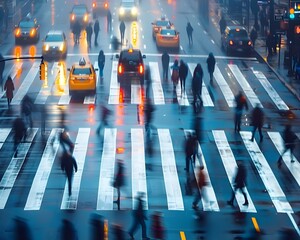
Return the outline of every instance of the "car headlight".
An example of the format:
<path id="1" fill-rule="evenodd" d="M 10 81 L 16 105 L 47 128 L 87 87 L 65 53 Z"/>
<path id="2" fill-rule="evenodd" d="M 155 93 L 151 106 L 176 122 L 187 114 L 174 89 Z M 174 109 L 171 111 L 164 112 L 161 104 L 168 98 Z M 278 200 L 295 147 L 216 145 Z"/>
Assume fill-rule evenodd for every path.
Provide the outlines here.
<path id="1" fill-rule="evenodd" d="M 71 17 L 71 21 L 75 21 L 75 14 L 72 14 Z"/>
<path id="2" fill-rule="evenodd" d="M 36 32 L 35 29 L 31 29 L 30 34 L 31 37 L 34 37 Z"/>
<path id="3" fill-rule="evenodd" d="M 61 52 L 64 51 L 64 43 L 62 43 L 59 48 L 59 49 Z"/>
<path id="4" fill-rule="evenodd" d="M 88 20 L 88 15 L 86 13 L 84 16 L 84 21 L 87 22 Z"/>
<path id="5" fill-rule="evenodd" d="M 134 6 L 131 10 L 131 14 L 133 15 L 137 15 L 137 8 L 135 7 Z"/>
<path id="6" fill-rule="evenodd" d="M 17 28 L 15 32 L 15 36 L 18 37 L 21 35 L 21 29 L 19 28 Z"/>
<path id="7" fill-rule="evenodd" d="M 124 15 L 125 14 L 125 10 L 122 6 L 119 10 L 119 14 L 122 15 Z"/>
<path id="8" fill-rule="evenodd" d="M 49 45 L 47 44 L 45 45 L 44 46 L 44 51 L 48 51 L 49 49 Z"/>

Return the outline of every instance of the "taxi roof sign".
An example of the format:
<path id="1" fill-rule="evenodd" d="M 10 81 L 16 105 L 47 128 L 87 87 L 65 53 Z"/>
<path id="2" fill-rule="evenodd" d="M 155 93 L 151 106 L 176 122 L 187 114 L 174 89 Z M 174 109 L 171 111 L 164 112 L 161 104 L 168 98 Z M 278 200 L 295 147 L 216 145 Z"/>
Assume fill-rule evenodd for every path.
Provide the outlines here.
<path id="1" fill-rule="evenodd" d="M 86 64 L 86 62 L 83 56 L 79 61 L 79 65 L 81 66 L 85 66 Z"/>

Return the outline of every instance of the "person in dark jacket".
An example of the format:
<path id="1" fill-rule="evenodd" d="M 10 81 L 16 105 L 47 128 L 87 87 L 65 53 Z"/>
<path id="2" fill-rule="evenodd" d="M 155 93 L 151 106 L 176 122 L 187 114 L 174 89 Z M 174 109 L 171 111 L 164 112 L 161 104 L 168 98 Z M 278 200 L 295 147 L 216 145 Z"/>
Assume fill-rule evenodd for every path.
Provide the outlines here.
<path id="1" fill-rule="evenodd" d="M 73 224 L 68 220 L 67 219 L 63 219 L 62 222 L 62 226 L 60 228 L 60 240 L 78 240 L 78 235 L 76 230 Z"/>
<path id="2" fill-rule="evenodd" d="M 233 206 L 233 203 L 236 191 L 239 190 L 241 191 L 244 197 L 245 202 L 243 204 L 244 206 L 248 206 L 249 203 L 248 202 L 247 196 L 244 190 L 244 188 L 246 185 L 246 170 L 245 166 L 241 163 L 238 163 L 236 177 L 235 175 L 234 184 L 234 190 L 233 190 L 231 199 L 228 201 L 226 202 L 230 205 Z"/>
<path id="3" fill-rule="evenodd" d="M 241 120 L 244 107 L 248 112 L 248 105 L 246 99 L 246 98 L 243 94 L 241 90 L 237 96 L 235 96 L 236 107 L 235 108 L 235 132 L 239 132 L 240 130 Z"/>
<path id="4" fill-rule="evenodd" d="M 90 239 L 93 240 L 104 240 L 105 235 L 104 230 L 104 220 L 103 216 L 100 215 L 95 213 L 92 213 L 90 219 L 91 234 L 89 235 L 91 236 Z"/>
<path id="5" fill-rule="evenodd" d="M 133 236 L 136 231 L 138 227 L 138 225 L 141 225 L 142 229 L 142 238 L 145 239 L 149 239 L 147 236 L 147 230 L 145 221 L 147 218 L 145 210 L 145 204 L 143 198 L 145 197 L 145 193 L 141 192 L 140 191 L 137 197 L 137 206 L 133 212 L 133 223 L 128 233 L 132 240 L 135 237 Z"/>
<path id="6" fill-rule="evenodd" d="M 105 64 L 105 56 L 103 50 L 100 50 L 98 57 L 98 62 L 99 72 L 101 80 L 103 79 L 103 72 Z"/>
<path id="7" fill-rule="evenodd" d="M 74 45 L 79 44 L 79 40 L 81 31 L 81 25 L 79 21 L 80 20 L 76 20 L 73 26 L 72 31 L 74 39 L 74 44 L 76 44 Z"/>
<path id="8" fill-rule="evenodd" d="M 207 63 L 207 67 L 210 78 L 210 82 L 214 81 L 213 80 L 213 75 L 215 68 L 215 62 L 216 64 L 215 58 L 213 54 L 214 53 L 209 53 L 206 63 Z"/>
<path id="9" fill-rule="evenodd" d="M 70 152 L 66 151 L 65 150 L 62 156 L 61 165 L 61 170 L 64 171 L 65 171 L 68 182 L 68 193 L 70 197 L 72 193 L 72 180 L 74 172 L 74 169 L 76 173 L 77 171 L 77 164 L 75 159 L 71 154 Z"/>
<path id="10" fill-rule="evenodd" d="M 28 126 L 28 124 L 31 129 L 33 126 L 32 114 L 33 108 L 34 107 L 32 99 L 27 95 L 26 94 L 22 100 L 21 105 L 21 113 L 26 125 Z"/>
<path id="11" fill-rule="evenodd" d="M 14 157 L 17 157 L 18 152 L 17 150 L 18 144 L 23 140 L 21 139 L 26 138 L 26 129 L 25 124 L 22 118 L 21 117 L 17 117 L 14 121 L 13 123 L 13 127 L 12 127 L 14 134 L 14 149 L 15 153 Z"/>
<path id="12" fill-rule="evenodd" d="M 266 44 L 268 51 L 268 57 L 273 55 L 273 54 L 274 38 L 272 34 L 269 32 L 266 39 Z"/>
<path id="13" fill-rule="evenodd" d="M 190 22 L 188 22 L 186 28 L 186 30 L 189 42 L 189 45 L 193 45 L 193 35 L 192 37 L 193 31 L 193 27 L 192 27 Z"/>
<path id="14" fill-rule="evenodd" d="M 117 192 L 118 196 L 116 201 L 114 201 L 117 205 L 118 206 L 118 210 L 120 210 L 120 189 L 125 183 L 125 175 L 124 170 L 125 172 L 124 164 L 122 160 L 118 160 L 117 164 L 118 168 L 114 179 L 113 186 L 113 187 L 117 189 Z"/>
<path id="15" fill-rule="evenodd" d="M 282 157 L 289 149 L 290 151 L 290 155 L 291 161 L 292 163 L 296 161 L 293 158 L 293 152 L 296 146 L 296 144 L 295 142 L 297 138 L 296 134 L 292 131 L 292 128 L 290 124 L 289 124 L 287 125 L 286 125 L 284 130 L 283 132 L 284 150 L 280 156 L 277 162 L 279 168 L 281 167 L 282 163 Z"/>
<path id="16" fill-rule="evenodd" d="M 182 94 L 184 90 L 185 92 L 186 77 L 187 79 L 188 71 L 188 67 L 186 63 L 182 60 L 180 60 L 179 72 L 179 76 L 181 88 L 181 94 Z"/>
<path id="17" fill-rule="evenodd" d="M 254 109 L 253 108 L 252 115 L 252 125 L 253 127 L 251 141 L 255 140 L 254 139 L 255 133 L 257 128 L 260 136 L 260 142 L 264 141 L 263 140 L 262 129 L 264 122 L 264 113 L 260 107 L 258 103 Z"/>
<path id="18" fill-rule="evenodd" d="M 195 161 L 195 158 L 197 154 L 198 144 L 198 140 L 197 142 L 196 136 L 192 135 L 193 134 L 188 134 L 185 143 L 185 149 L 186 163 L 186 167 L 183 169 L 187 172 L 189 172 L 189 169 L 190 165 L 192 162 L 192 160 L 194 165 Z"/>
<path id="19" fill-rule="evenodd" d="M 14 236 L 13 240 L 31 240 L 33 239 L 33 235 L 28 223 L 27 223 L 26 219 L 18 216 L 14 218 L 15 225 L 14 226 Z"/>
<path id="20" fill-rule="evenodd" d="M 113 240 L 123 240 L 127 239 L 125 237 L 124 230 L 122 226 L 118 224 L 112 224 Z"/>
<path id="21" fill-rule="evenodd" d="M 89 23 L 86 28 L 86 34 L 88 47 L 91 48 L 91 41 L 93 32 L 92 23 Z"/>
<path id="22" fill-rule="evenodd" d="M 124 21 L 121 21 L 120 25 L 119 26 L 120 33 L 121 37 L 121 44 L 125 43 L 124 42 L 125 30 L 126 29 Z"/>
<path id="23" fill-rule="evenodd" d="M 161 240 L 166 239 L 165 236 L 165 231 L 162 220 L 162 213 L 157 211 L 153 213 L 152 218 L 151 231 L 152 229 L 152 236 L 154 239 Z"/>
<path id="24" fill-rule="evenodd" d="M 10 108 L 10 104 L 12 100 L 13 96 L 13 91 L 15 90 L 13 82 L 11 77 L 9 75 L 7 79 L 7 80 L 4 86 L 4 90 L 6 91 L 7 102 L 8 104 L 8 108 Z"/>
<path id="25" fill-rule="evenodd" d="M 253 49 L 255 47 L 255 43 L 258 37 L 258 34 L 256 29 L 253 25 L 251 32 L 250 33 L 250 38 L 252 42 L 253 46 Z"/>
<path id="26" fill-rule="evenodd" d="M 100 29 L 99 21 L 97 18 L 94 24 L 94 31 L 95 35 L 94 44 L 97 48 L 98 45 L 98 36 Z"/>
<path id="27" fill-rule="evenodd" d="M 224 16 L 222 14 L 222 16 L 219 22 L 220 30 L 221 35 L 223 35 L 227 26 L 227 24 Z"/>
<path id="28" fill-rule="evenodd" d="M 59 138 L 60 145 L 62 146 L 63 151 L 68 151 L 71 155 L 73 152 L 74 148 L 74 144 L 71 140 L 68 134 L 66 129 L 65 129 L 60 133 Z"/>
<path id="29" fill-rule="evenodd" d="M 169 55 L 166 51 L 162 54 L 162 58 L 161 61 L 162 59 L 163 73 L 163 78 L 164 80 L 168 80 L 168 76 L 169 68 L 170 57 Z"/>
<path id="30" fill-rule="evenodd" d="M 196 103 L 199 98 L 200 101 L 202 105 L 202 96 L 201 98 L 202 92 L 203 74 L 203 70 L 201 65 L 202 64 L 198 63 L 194 70 L 192 80 L 192 85 L 193 99 L 194 111 L 196 107 Z"/>

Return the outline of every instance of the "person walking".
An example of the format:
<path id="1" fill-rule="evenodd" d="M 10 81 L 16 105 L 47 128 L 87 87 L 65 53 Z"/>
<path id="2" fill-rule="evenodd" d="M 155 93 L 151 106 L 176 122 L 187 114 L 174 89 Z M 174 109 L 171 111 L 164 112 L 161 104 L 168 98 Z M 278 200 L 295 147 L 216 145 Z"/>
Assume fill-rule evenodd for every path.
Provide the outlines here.
<path id="1" fill-rule="evenodd" d="M 240 130 L 241 120 L 244 107 L 248 112 L 248 105 L 246 99 L 246 98 L 243 94 L 241 90 L 238 95 L 235 96 L 235 101 L 236 105 L 235 110 L 235 132 L 239 132 Z"/>
<path id="2" fill-rule="evenodd" d="M 254 49 L 255 47 L 255 43 L 258 37 L 258 34 L 256 29 L 255 26 L 253 26 L 250 33 L 250 38 L 252 42 L 253 46 Z"/>
<path id="3" fill-rule="evenodd" d="M 124 21 L 121 21 L 120 25 L 119 26 L 120 33 L 121 37 L 121 44 L 125 43 L 124 42 L 125 29 L 126 29 Z"/>
<path id="4" fill-rule="evenodd" d="M 188 71 L 188 67 L 186 63 L 182 60 L 180 60 L 179 72 L 179 76 L 181 88 L 181 94 L 182 94 L 184 90 L 185 92 L 186 77 L 187 79 Z"/>
<path id="5" fill-rule="evenodd" d="M 236 191 L 239 190 L 241 191 L 244 197 L 244 201 L 243 205 L 247 207 L 249 203 L 248 202 L 247 196 L 244 190 L 244 189 L 246 185 L 246 169 L 244 165 L 240 162 L 239 164 L 238 162 L 236 177 L 235 175 L 233 190 L 231 199 L 228 202 L 227 200 L 227 204 L 233 206 L 234 199 Z"/>
<path id="6" fill-rule="evenodd" d="M 86 35 L 88 47 L 91 48 L 91 41 L 93 32 L 92 23 L 89 23 L 86 28 Z"/>
<path id="7" fill-rule="evenodd" d="M 27 132 L 24 121 L 23 120 L 21 117 L 17 117 L 14 121 L 12 127 L 14 135 L 13 134 L 14 144 L 14 150 L 15 152 L 14 157 L 17 157 L 18 153 L 17 148 L 19 144 L 22 140 L 22 139 L 26 139 L 26 132 Z"/>
<path id="8" fill-rule="evenodd" d="M 215 58 L 213 54 L 213 53 L 210 52 L 206 61 L 207 65 L 208 72 L 210 77 L 210 82 L 214 81 L 213 80 L 213 74 L 215 69 L 215 65 L 216 63 Z"/>
<path id="9" fill-rule="evenodd" d="M 201 110 L 197 108 L 197 100 L 201 101 L 200 102 L 200 108 L 202 105 L 203 104 L 201 94 L 202 96 L 202 91 L 203 75 L 203 71 L 202 67 L 200 63 L 198 63 L 195 68 L 193 73 L 192 82 L 193 101 L 193 106 L 195 114 Z"/>
<path id="10" fill-rule="evenodd" d="M 4 86 L 4 90 L 6 91 L 7 102 L 8 104 L 8 108 L 10 108 L 10 104 L 12 100 L 13 96 L 13 91 L 15 90 L 13 81 L 12 80 L 11 76 L 8 76 L 8 77 Z"/>
<path id="11" fill-rule="evenodd" d="M 205 166 L 199 166 L 197 172 L 196 179 L 197 177 L 196 182 L 197 183 L 196 185 L 197 187 L 194 199 L 192 204 L 192 208 L 196 210 L 198 210 L 199 209 L 198 204 L 201 199 L 202 196 L 204 192 L 203 193 L 203 189 L 207 184 L 207 178 L 205 174 L 204 167 Z"/>
<path id="12" fill-rule="evenodd" d="M 193 45 L 193 34 L 192 36 L 193 32 L 193 27 L 192 27 L 190 22 L 188 22 L 186 28 L 186 30 L 189 42 L 189 45 Z"/>
<path id="13" fill-rule="evenodd" d="M 98 214 L 94 213 L 92 213 L 90 217 L 90 240 L 105 240 L 104 217 Z"/>
<path id="14" fill-rule="evenodd" d="M 150 136 L 149 137 L 151 136 L 152 123 L 153 117 L 153 113 L 155 110 L 155 109 L 150 98 L 147 98 L 144 110 L 145 122 L 145 130 L 147 134 L 147 138 L 149 133 Z"/>
<path id="15" fill-rule="evenodd" d="M 65 128 L 60 134 L 59 137 L 60 146 L 61 145 L 64 152 L 70 152 L 68 153 L 72 154 L 74 149 L 74 144 L 71 140 L 66 130 Z"/>
<path id="16" fill-rule="evenodd" d="M 99 21 L 97 18 L 94 24 L 94 31 L 95 35 L 94 44 L 97 48 L 98 45 L 98 36 L 100 29 Z"/>
<path id="17" fill-rule="evenodd" d="M 77 164 L 75 159 L 71 154 L 70 152 L 66 151 L 64 151 L 62 155 L 61 164 L 61 170 L 65 172 L 67 178 L 68 184 L 68 195 L 71 196 L 72 192 L 72 180 L 74 172 L 74 169 L 76 173 L 77 171 Z"/>
<path id="18" fill-rule="evenodd" d="M 168 76 L 169 68 L 170 57 L 168 53 L 165 50 L 163 54 L 162 55 L 162 59 L 161 57 L 163 69 L 163 78 L 164 80 L 168 80 Z"/>
<path id="19" fill-rule="evenodd" d="M 102 129 L 106 126 L 108 126 L 108 117 L 111 113 L 111 109 L 110 111 L 104 104 L 101 104 L 100 109 L 101 107 L 101 116 L 100 123 L 98 127 L 96 132 L 97 132 L 98 135 L 102 136 L 101 133 L 102 133 Z"/>
<path id="20" fill-rule="evenodd" d="M 74 39 L 74 44 L 76 44 L 74 45 L 79 44 L 79 40 L 81 31 L 81 26 L 79 20 L 76 20 L 73 26 L 72 31 Z"/>
<path id="21" fill-rule="evenodd" d="M 266 40 L 266 44 L 268 52 L 268 57 L 272 56 L 273 54 L 274 39 L 272 34 L 269 32 L 268 33 Z"/>
<path id="22" fill-rule="evenodd" d="M 122 160 L 118 160 L 117 163 L 117 171 L 114 179 L 113 186 L 117 191 L 117 200 L 113 202 L 116 203 L 118 207 L 118 210 L 120 210 L 120 188 L 125 185 L 125 169 L 124 164 Z"/>
<path id="23" fill-rule="evenodd" d="M 260 142 L 264 141 L 263 140 L 262 129 L 264 122 L 264 113 L 262 109 L 262 107 L 261 109 L 258 103 L 255 108 L 252 111 L 252 125 L 253 127 L 251 141 L 253 142 L 256 130 L 258 129 L 258 130 L 260 137 Z"/>
<path id="24" fill-rule="evenodd" d="M 171 79 L 173 83 L 174 91 L 176 90 L 176 87 L 178 83 L 179 79 L 179 64 L 177 59 L 175 59 L 175 60 L 172 66 L 171 65 L 172 72 Z"/>
<path id="25" fill-rule="evenodd" d="M 145 210 L 145 204 L 143 198 L 145 197 L 145 193 L 141 192 L 139 192 L 137 198 L 137 206 L 133 212 L 133 223 L 128 233 L 132 240 L 133 238 L 134 240 L 134 234 L 136 231 L 138 227 L 138 225 L 141 225 L 142 229 L 142 238 L 145 240 L 145 239 L 149 239 L 147 236 L 147 232 L 145 220 L 147 220 L 147 218 Z"/>
<path id="26" fill-rule="evenodd" d="M 112 17 L 110 10 L 108 10 L 107 13 L 107 32 L 110 32 L 111 31 Z"/>
<path id="27" fill-rule="evenodd" d="M 154 239 L 161 240 L 166 239 L 165 236 L 165 230 L 163 224 L 162 217 L 162 213 L 158 211 L 155 211 L 152 216 L 152 222 L 151 226 L 152 236 Z"/>
<path id="28" fill-rule="evenodd" d="M 31 99 L 28 95 L 25 95 L 23 99 L 22 98 L 21 107 L 21 113 L 26 125 L 30 127 L 31 129 L 33 126 L 32 114 L 33 108 L 33 103 Z"/>
<path id="29" fill-rule="evenodd" d="M 103 72 L 105 64 L 105 56 L 103 50 L 101 50 L 99 51 L 98 60 L 98 65 L 99 69 L 100 79 L 103 80 Z"/>
<path id="30" fill-rule="evenodd" d="M 5 60 L 2 54 L 0 52 L 0 88 L 1 86 L 0 90 L 2 91 L 3 83 L 3 75 L 5 67 L 5 63 L 4 59 Z"/>
<path id="31" fill-rule="evenodd" d="M 224 15 L 222 15 L 220 20 L 219 23 L 220 31 L 221 35 L 223 35 L 227 26 L 227 25 Z"/>
<path id="32" fill-rule="evenodd" d="M 290 124 L 287 124 L 283 132 L 284 149 L 279 158 L 277 162 L 279 168 L 281 167 L 282 163 L 282 157 L 288 150 L 290 151 L 290 155 L 291 163 L 295 162 L 295 160 L 293 158 L 293 152 L 296 146 L 296 142 L 295 144 L 297 138 L 296 134 L 292 131 L 292 128 Z"/>
<path id="33" fill-rule="evenodd" d="M 186 167 L 184 169 L 188 174 L 189 172 L 189 168 L 192 161 L 192 159 L 194 164 L 195 162 L 195 158 L 197 154 L 198 145 L 196 147 L 196 143 L 198 144 L 198 140 L 197 142 L 196 137 L 189 133 L 185 142 L 185 149 L 186 163 Z"/>

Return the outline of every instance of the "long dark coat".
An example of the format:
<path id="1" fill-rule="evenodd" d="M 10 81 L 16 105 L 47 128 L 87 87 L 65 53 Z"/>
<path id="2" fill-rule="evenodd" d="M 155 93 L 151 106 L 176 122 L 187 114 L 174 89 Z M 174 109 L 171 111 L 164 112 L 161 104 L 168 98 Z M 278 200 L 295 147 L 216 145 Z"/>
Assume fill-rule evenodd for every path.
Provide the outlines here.
<path id="1" fill-rule="evenodd" d="M 13 97 L 14 86 L 13 82 L 11 78 L 8 78 L 4 86 L 4 90 L 6 90 L 6 96 L 8 99 L 12 99 Z"/>
<path id="2" fill-rule="evenodd" d="M 242 188 L 246 186 L 246 169 L 244 165 L 240 164 L 238 167 L 237 173 L 234 181 L 236 189 L 237 188 Z"/>
<path id="3" fill-rule="evenodd" d="M 67 177 L 68 176 L 72 176 L 74 171 L 73 172 L 74 168 L 76 173 L 77 171 L 77 164 L 75 159 L 72 155 L 67 152 L 64 152 L 62 157 L 61 164 L 61 169 L 66 172 Z"/>
<path id="4" fill-rule="evenodd" d="M 255 107 L 252 112 L 252 125 L 258 127 L 262 128 L 264 121 L 264 114 L 261 108 L 259 107 Z"/>
<path id="5" fill-rule="evenodd" d="M 215 64 L 216 62 L 214 56 L 211 54 L 209 54 L 209 55 L 206 62 L 207 62 L 207 66 L 208 70 L 209 73 L 213 73 L 215 69 Z"/>
<path id="6" fill-rule="evenodd" d="M 179 68 L 179 76 L 182 80 L 184 77 L 184 79 L 186 78 L 188 73 L 188 69 L 187 65 L 183 62 L 181 62 Z"/>

